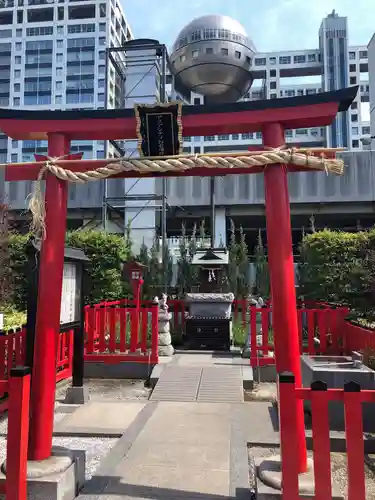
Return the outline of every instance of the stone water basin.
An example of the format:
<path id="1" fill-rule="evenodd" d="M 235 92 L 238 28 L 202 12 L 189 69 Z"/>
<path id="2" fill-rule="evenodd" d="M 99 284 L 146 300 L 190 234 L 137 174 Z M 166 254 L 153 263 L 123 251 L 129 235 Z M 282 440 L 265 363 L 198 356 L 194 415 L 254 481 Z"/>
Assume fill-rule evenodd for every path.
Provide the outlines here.
<path id="1" fill-rule="evenodd" d="M 313 356 L 303 355 L 301 358 L 302 381 L 303 387 L 310 387 L 311 383 L 315 381 L 321 381 L 326 382 L 328 388 L 342 389 L 346 383 L 353 381 L 359 384 L 362 389 L 375 390 L 375 372 L 366 366 L 355 356 L 351 357 L 347 356 Z M 330 429 L 335 430 L 344 430 L 345 427 L 343 403 L 339 401 L 332 401 L 329 404 Z M 362 405 L 364 430 L 368 432 L 375 432 L 375 403 L 365 403 Z M 304 401 L 305 408 L 309 413 L 311 410 L 311 405 L 309 401 Z"/>

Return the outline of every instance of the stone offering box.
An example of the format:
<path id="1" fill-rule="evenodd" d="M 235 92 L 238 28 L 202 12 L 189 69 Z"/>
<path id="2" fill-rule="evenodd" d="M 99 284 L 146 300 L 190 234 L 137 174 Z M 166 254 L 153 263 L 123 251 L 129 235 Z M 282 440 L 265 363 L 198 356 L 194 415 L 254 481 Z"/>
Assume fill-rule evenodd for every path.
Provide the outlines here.
<path id="1" fill-rule="evenodd" d="M 231 306 L 234 300 L 234 295 L 231 293 L 222 294 L 216 293 L 190 293 L 186 295 L 186 301 L 189 307 L 189 312 L 185 322 L 186 330 L 186 341 L 190 347 L 199 348 L 203 347 L 214 349 L 222 349 L 229 350 L 231 345 L 232 333 Z"/>
<path id="2" fill-rule="evenodd" d="M 326 383 L 328 388 L 342 389 L 345 384 L 352 381 L 358 383 L 362 389 L 371 390 L 375 390 L 375 372 L 363 364 L 361 358 L 358 354 L 354 353 L 352 357 L 346 356 L 317 356 L 301 355 L 301 366 L 303 387 L 310 387 L 311 383 L 315 381 L 321 381 Z M 331 401 L 329 404 L 329 421 L 331 430 L 345 430 L 344 411 L 344 407 L 342 402 L 338 401 Z M 375 432 L 375 403 L 362 403 L 364 432 Z M 304 401 L 305 409 L 310 412 L 311 410 L 311 401 Z"/>

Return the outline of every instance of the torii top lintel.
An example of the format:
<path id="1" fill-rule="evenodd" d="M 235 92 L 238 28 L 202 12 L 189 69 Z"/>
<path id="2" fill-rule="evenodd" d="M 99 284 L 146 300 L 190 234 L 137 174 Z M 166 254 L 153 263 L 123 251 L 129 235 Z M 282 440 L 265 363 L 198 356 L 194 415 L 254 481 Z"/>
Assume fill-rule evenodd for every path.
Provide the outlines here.
<path id="1" fill-rule="evenodd" d="M 358 86 L 353 87 L 312 95 L 297 97 L 213 105 L 183 106 L 182 119 L 184 136 L 204 136 L 221 134 L 244 133 L 260 131 L 265 124 L 279 122 L 287 129 L 327 126 L 331 124 L 338 112 L 347 110 L 357 94 Z M 0 109 L 0 129 L 10 138 L 20 140 L 46 140 L 49 133 L 64 133 L 72 140 L 115 140 L 136 138 L 136 121 L 133 109 L 51 111 L 39 110 Z"/>

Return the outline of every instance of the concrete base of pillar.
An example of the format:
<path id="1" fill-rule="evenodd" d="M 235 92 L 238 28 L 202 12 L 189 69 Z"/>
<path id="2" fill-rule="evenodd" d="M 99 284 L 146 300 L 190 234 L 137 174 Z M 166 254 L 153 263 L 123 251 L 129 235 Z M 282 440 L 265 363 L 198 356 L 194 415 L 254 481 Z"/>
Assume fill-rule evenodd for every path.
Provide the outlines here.
<path id="1" fill-rule="evenodd" d="M 262 500 L 268 498 L 273 500 L 277 498 L 282 498 L 282 483 L 281 460 L 280 454 L 257 461 L 257 473 L 258 477 L 257 486 L 258 498 Z M 308 469 L 306 473 L 299 475 L 299 493 L 301 497 L 307 497 L 314 496 L 315 492 L 315 484 L 313 463 L 313 459 L 308 459 Z M 338 488 L 333 483 L 332 488 L 332 500 L 342 500 L 343 498 Z"/>
<path id="2" fill-rule="evenodd" d="M 60 447 L 53 447 L 51 458 L 41 461 L 28 461 L 27 468 L 27 500 L 74 500 L 85 483 L 85 452 L 77 450 L 70 450 Z M 1 466 L 0 483 L 4 484 L 6 480 L 6 462 Z M 6 498 L 2 494 L 0 499 Z"/>
<path id="3" fill-rule="evenodd" d="M 65 398 L 64 403 L 67 404 L 84 404 L 88 402 L 90 398 L 88 388 L 86 387 L 68 387 Z"/>

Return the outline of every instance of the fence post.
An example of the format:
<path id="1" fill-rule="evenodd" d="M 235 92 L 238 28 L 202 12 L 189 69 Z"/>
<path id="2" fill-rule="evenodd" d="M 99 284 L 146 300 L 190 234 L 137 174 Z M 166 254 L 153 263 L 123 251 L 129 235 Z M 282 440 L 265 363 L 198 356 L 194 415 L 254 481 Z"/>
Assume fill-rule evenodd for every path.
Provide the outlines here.
<path id="1" fill-rule="evenodd" d="M 364 462 L 362 458 L 364 454 L 363 429 L 361 393 L 360 385 L 354 382 L 348 382 L 344 387 L 344 403 L 345 425 L 346 439 L 347 461 L 348 489 L 348 500 L 365 500 L 366 496 L 365 485 L 365 477 Z"/>
<path id="2" fill-rule="evenodd" d="M 10 500 L 27 500 L 27 465 L 28 443 L 29 421 L 29 409 L 31 369 L 28 367 L 17 367 L 10 370 L 9 388 L 8 424 L 7 445 L 6 472 L 6 498 Z"/>
<path id="3" fill-rule="evenodd" d="M 154 304 L 156 305 L 152 305 L 152 310 L 151 331 L 151 362 L 154 363 L 158 363 L 158 305 Z"/>
<path id="4" fill-rule="evenodd" d="M 325 500 L 332 497 L 331 474 L 330 444 L 329 427 L 329 395 L 327 391 L 327 386 L 326 382 L 316 381 L 311 384 L 311 401 L 312 423 L 313 450 L 314 464 L 315 494 L 316 500 Z"/>
<path id="5" fill-rule="evenodd" d="M 292 500 L 299 500 L 299 472 L 300 466 L 298 462 L 299 453 L 296 432 L 297 425 L 296 412 L 289 410 L 296 407 L 295 378 L 293 374 L 289 372 L 285 372 L 278 375 L 279 414 L 280 439 L 283 499 Z"/>

